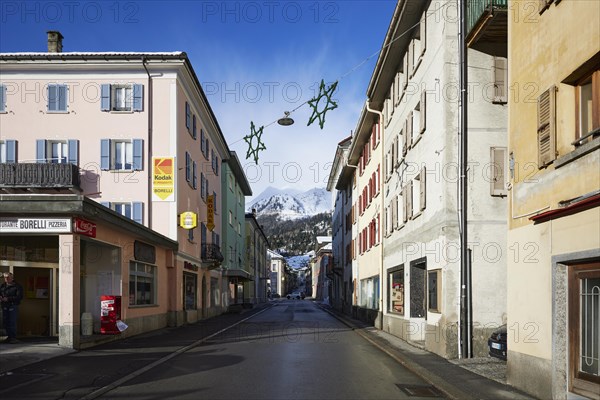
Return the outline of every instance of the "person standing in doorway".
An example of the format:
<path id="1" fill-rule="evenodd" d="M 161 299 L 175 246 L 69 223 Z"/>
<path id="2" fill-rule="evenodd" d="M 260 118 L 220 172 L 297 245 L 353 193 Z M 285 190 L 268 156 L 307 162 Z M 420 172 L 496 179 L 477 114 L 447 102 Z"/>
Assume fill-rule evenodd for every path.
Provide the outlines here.
<path id="1" fill-rule="evenodd" d="M 23 289 L 21 285 L 14 280 L 13 274 L 9 272 L 4 272 L 4 281 L 0 286 L 0 303 L 2 308 L 3 318 L 3 326 L 8 337 L 4 342 L 7 343 L 18 343 L 16 336 L 17 325 L 18 307 L 23 297 Z"/>

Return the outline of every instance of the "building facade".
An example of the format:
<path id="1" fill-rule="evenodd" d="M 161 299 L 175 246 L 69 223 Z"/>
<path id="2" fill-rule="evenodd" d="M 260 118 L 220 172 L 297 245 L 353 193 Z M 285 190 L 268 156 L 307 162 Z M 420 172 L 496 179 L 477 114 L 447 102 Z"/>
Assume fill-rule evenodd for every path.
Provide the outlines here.
<path id="1" fill-rule="evenodd" d="M 245 236 L 246 264 L 251 272 L 252 280 L 244 283 L 244 303 L 253 304 L 261 303 L 267 301 L 267 281 L 269 278 L 268 272 L 267 253 L 269 245 L 268 240 L 261 226 L 257 221 L 255 213 L 245 213 Z"/>
<path id="2" fill-rule="evenodd" d="M 0 54 L 1 129 L 0 148 L 2 167 L 1 185 L 11 193 L 59 187 L 80 194 L 133 221 L 177 243 L 168 272 L 170 285 L 166 311 L 166 324 L 174 326 L 219 314 L 227 309 L 228 298 L 220 268 L 224 259 L 221 248 L 223 204 L 221 166 L 231 155 L 226 142 L 186 53 L 62 53 L 61 34 L 48 31 L 48 53 L 20 53 Z M 125 296 L 126 290 L 118 286 L 114 291 Z M 135 298 L 128 298 L 132 308 L 138 305 Z M 98 323 L 97 313 L 93 312 L 95 327 Z M 79 322 L 78 314 L 72 318 L 75 324 Z"/>

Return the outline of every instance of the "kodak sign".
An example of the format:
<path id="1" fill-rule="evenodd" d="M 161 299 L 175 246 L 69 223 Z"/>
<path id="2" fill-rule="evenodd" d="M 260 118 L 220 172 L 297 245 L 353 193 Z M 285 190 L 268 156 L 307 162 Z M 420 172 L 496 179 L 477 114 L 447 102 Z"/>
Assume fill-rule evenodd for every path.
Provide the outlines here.
<path id="1" fill-rule="evenodd" d="M 174 189 L 175 181 L 174 170 L 175 158 L 171 157 L 153 157 L 152 184 L 153 201 L 166 201 L 170 202 L 175 201 Z"/>

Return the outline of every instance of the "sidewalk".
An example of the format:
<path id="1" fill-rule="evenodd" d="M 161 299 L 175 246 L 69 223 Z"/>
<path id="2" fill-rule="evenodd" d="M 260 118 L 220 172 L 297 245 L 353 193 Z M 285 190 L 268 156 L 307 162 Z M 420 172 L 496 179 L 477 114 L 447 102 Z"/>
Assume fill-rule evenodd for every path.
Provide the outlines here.
<path id="1" fill-rule="evenodd" d="M 351 318 L 328 306 L 318 304 L 320 307 L 350 327 L 357 333 L 393 358 L 408 369 L 440 390 L 450 399 L 468 400 L 473 399 L 534 399 L 534 398 L 502 382 L 502 377 L 492 375 L 491 379 L 469 370 L 470 369 L 483 373 L 492 364 L 503 363 L 499 361 L 485 361 L 480 359 L 451 361 L 445 359 L 433 353 L 415 347 L 397 337 Z"/>

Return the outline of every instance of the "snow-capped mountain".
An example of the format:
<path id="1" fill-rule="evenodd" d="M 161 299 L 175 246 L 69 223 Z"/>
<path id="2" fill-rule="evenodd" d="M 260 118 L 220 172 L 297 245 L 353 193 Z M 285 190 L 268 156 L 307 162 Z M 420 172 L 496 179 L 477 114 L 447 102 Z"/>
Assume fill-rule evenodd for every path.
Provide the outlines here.
<path id="1" fill-rule="evenodd" d="M 282 219 L 288 220 L 301 218 L 327 212 L 331 212 L 331 193 L 327 192 L 325 188 L 316 188 L 303 192 L 292 189 L 278 189 L 269 187 L 247 204 L 247 211 L 254 209 L 260 215 L 277 215 Z"/>

